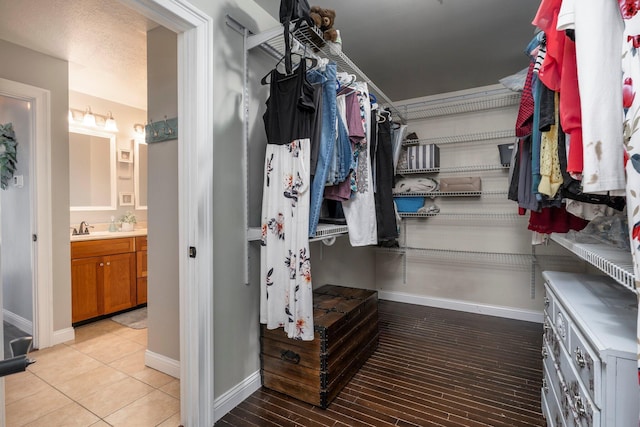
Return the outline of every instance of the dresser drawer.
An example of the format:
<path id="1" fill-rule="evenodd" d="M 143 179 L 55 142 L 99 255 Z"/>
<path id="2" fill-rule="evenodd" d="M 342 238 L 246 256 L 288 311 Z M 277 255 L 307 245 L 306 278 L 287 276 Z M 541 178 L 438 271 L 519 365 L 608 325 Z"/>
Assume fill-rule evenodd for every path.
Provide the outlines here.
<path id="1" fill-rule="evenodd" d="M 570 341 L 571 345 L 570 352 L 570 362 L 574 369 L 573 369 L 588 393 L 590 398 L 598 408 L 602 408 L 604 404 L 604 399 L 602 395 L 603 388 L 601 375 L 602 371 L 601 366 L 601 362 L 596 353 L 587 341 L 573 324 L 570 329 Z"/>
<path id="2" fill-rule="evenodd" d="M 569 343 L 570 336 L 569 332 L 571 321 L 570 317 L 562 306 L 552 290 L 545 284 L 546 292 L 546 296 L 549 301 L 549 307 L 548 312 L 550 316 L 551 323 L 553 324 L 559 340 L 566 349 L 570 349 L 570 341 Z"/>
<path id="3" fill-rule="evenodd" d="M 564 384 L 563 391 L 567 396 L 569 411 L 574 419 L 576 425 L 583 427 L 601 426 L 600 410 L 593 402 L 586 387 L 579 378 L 571 358 L 567 352 L 562 351 L 559 359 L 557 362 L 559 371 L 558 375 L 562 377 Z"/>
<path id="4" fill-rule="evenodd" d="M 547 424 L 547 427 L 564 427 L 565 425 L 556 393 L 550 385 L 551 380 L 547 371 L 546 364 L 543 367 L 543 384 L 541 394 L 541 402 L 542 412 Z"/>

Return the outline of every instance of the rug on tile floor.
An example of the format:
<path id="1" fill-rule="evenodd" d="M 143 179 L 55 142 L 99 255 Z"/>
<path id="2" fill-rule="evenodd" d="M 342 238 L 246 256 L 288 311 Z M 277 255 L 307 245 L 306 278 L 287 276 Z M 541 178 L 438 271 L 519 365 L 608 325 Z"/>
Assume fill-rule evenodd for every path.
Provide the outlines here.
<path id="1" fill-rule="evenodd" d="M 142 329 L 147 328 L 147 306 L 139 309 L 134 310 L 111 317 L 111 320 L 134 329 Z"/>

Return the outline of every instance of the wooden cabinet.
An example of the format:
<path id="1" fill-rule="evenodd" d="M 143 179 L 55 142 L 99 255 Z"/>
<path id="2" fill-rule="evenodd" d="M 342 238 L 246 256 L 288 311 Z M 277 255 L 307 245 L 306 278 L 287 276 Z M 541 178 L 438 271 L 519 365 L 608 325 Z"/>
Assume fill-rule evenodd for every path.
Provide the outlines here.
<path id="1" fill-rule="evenodd" d="M 147 236 L 136 237 L 136 269 L 137 303 L 139 305 L 147 302 Z"/>
<path id="2" fill-rule="evenodd" d="M 72 303 L 72 324 L 130 308 L 136 305 L 136 265 L 135 242 L 134 238 L 118 238 L 81 241 L 71 243 Z"/>

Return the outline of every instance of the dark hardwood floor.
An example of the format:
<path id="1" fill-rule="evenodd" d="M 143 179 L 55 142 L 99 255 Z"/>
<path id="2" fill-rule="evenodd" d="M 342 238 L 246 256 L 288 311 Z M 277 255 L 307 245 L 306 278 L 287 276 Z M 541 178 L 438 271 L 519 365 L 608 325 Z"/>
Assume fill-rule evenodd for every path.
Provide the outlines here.
<path id="1" fill-rule="evenodd" d="M 264 388 L 257 391 L 217 422 L 215 427 L 232 426 L 490 426 L 545 426 L 540 407 L 542 328 L 541 324 L 400 303 L 379 301 L 380 339 L 378 349 L 329 406 L 324 410 Z"/>

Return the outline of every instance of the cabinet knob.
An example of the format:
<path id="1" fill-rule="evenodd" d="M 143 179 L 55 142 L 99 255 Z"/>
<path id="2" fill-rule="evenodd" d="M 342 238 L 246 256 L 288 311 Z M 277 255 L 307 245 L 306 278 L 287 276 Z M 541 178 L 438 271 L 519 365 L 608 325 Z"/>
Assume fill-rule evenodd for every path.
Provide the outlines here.
<path id="1" fill-rule="evenodd" d="M 107 262 L 106 265 L 109 266 L 110 264 L 110 262 Z"/>
<path id="2" fill-rule="evenodd" d="M 100 267 L 104 266 L 104 264 L 105 263 L 101 262 L 99 264 Z"/>
<path id="3" fill-rule="evenodd" d="M 544 307 L 547 308 L 549 306 L 550 302 L 549 298 L 546 295 L 544 298 Z"/>
<path id="4" fill-rule="evenodd" d="M 543 347 L 541 352 L 543 360 L 544 358 L 545 360 L 548 356 L 548 352 L 546 348 L 547 347 Z"/>
<path id="5" fill-rule="evenodd" d="M 547 378 L 543 378 L 542 381 L 542 388 L 545 393 L 546 394 L 547 394 L 549 389 L 548 386 L 546 379 Z"/>

